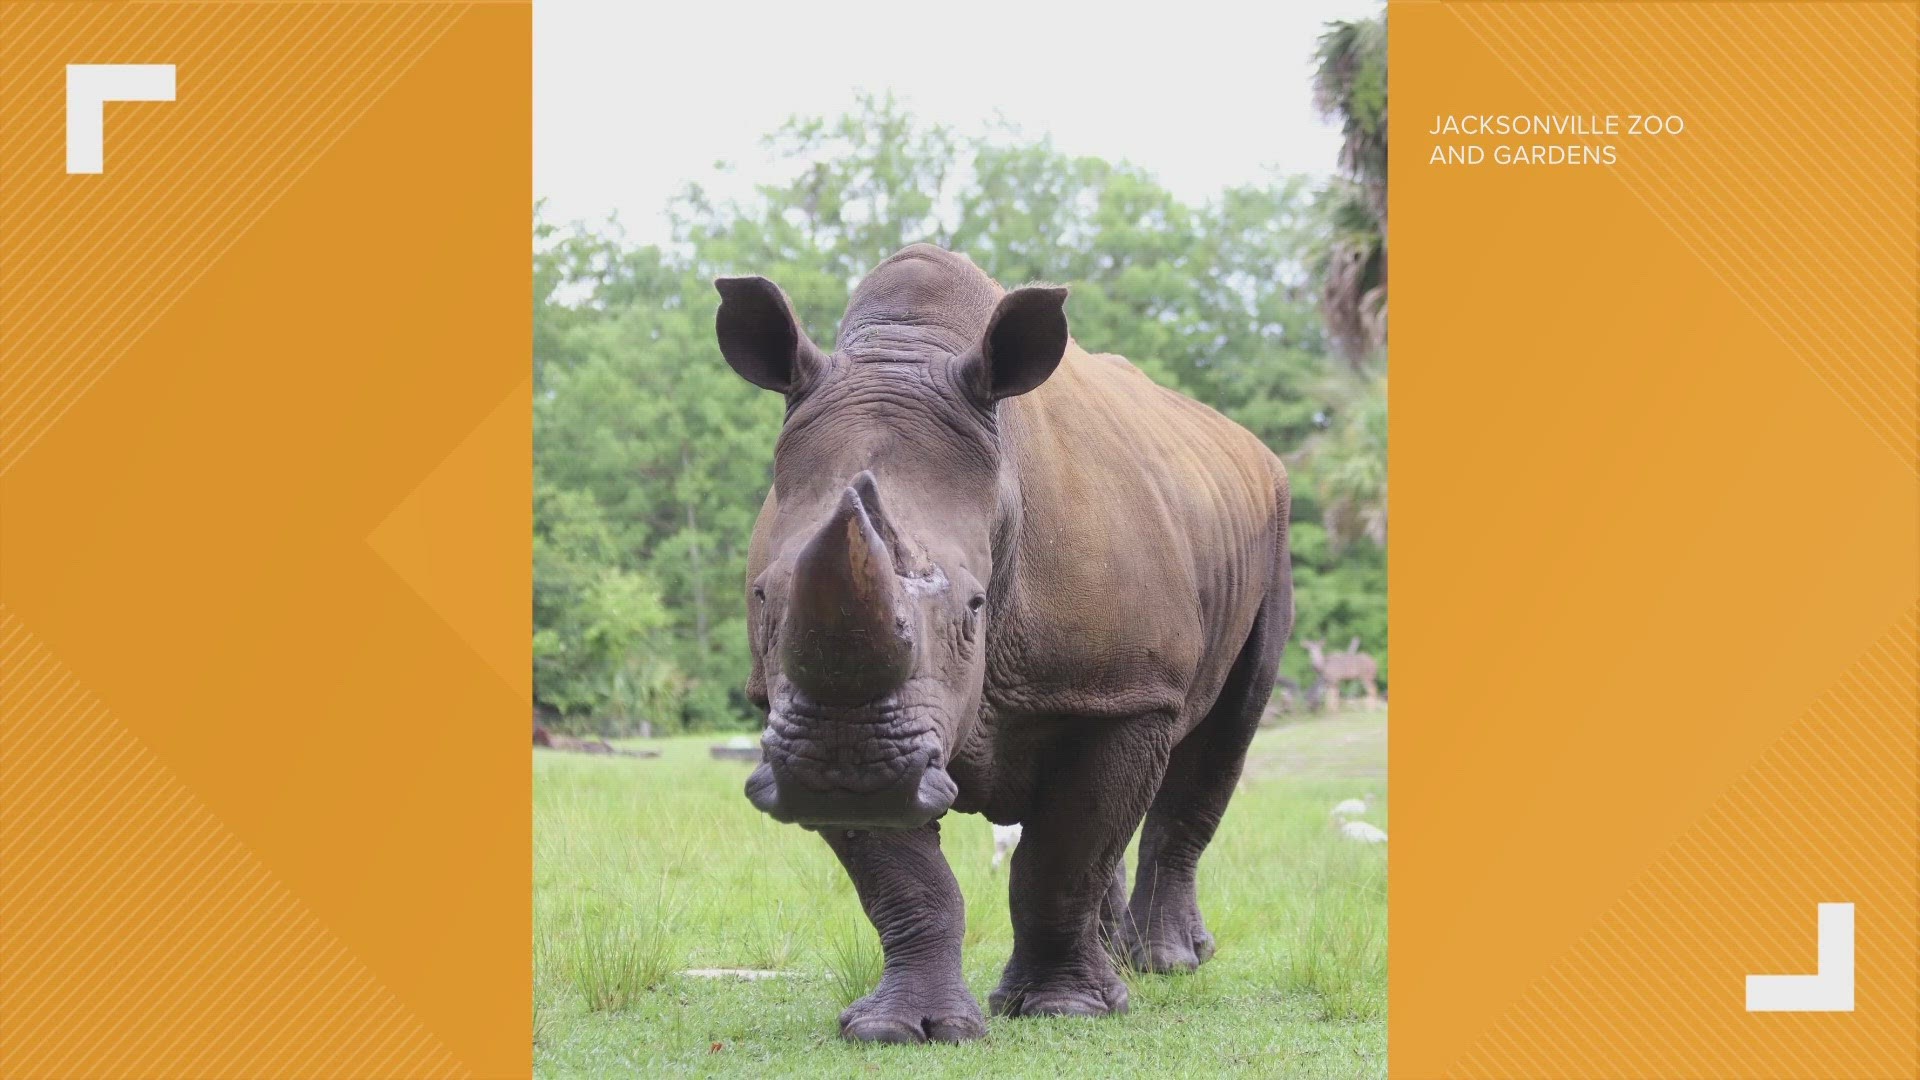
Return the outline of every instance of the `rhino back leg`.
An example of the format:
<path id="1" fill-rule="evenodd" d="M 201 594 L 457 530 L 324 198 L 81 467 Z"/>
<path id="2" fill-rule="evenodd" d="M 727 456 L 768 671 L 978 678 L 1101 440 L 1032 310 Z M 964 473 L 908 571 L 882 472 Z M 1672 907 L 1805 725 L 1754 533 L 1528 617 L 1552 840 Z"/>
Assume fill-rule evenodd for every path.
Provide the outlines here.
<path id="1" fill-rule="evenodd" d="M 884 965 L 880 984 L 873 992 L 849 1006 L 840 1017 L 841 1034 L 849 1040 L 871 1042 L 960 1042 L 985 1036 L 984 1018 L 962 977 L 961 952 L 965 926 L 964 901 L 940 847 L 938 821 L 906 831 L 824 829 L 822 834 L 850 876 L 863 907 L 878 932 L 883 947 Z"/>
<path id="2" fill-rule="evenodd" d="M 1215 944 L 1199 912 L 1196 890 L 1198 861 L 1213 837 L 1238 782 L 1250 744 L 1272 691 L 1282 650 L 1291 627 L 1292 596 L 1282 548 L 1281 570 L 1218 698 L 1204 720 L 1175 747 L 1142 829 L 1138 869 L 1123 936 L 1124 952 L 1137 969 L 1154 972 L 1192 970 L 1212 956 Z"/>

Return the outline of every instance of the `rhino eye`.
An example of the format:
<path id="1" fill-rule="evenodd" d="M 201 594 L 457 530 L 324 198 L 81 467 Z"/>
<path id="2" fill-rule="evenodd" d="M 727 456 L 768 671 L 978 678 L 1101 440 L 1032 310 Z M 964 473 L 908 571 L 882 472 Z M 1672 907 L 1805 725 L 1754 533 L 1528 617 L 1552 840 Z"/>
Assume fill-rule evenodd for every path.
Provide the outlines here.
<path id="1" fill-rule="evenodd" d="M 968 609 L 973 612 L 977 612 L 983 608 L 987 601 L 987 596 L 983 593 L 974 595 L 968 602 Z"/>
<path id="2" fill-rule="evenodd" d="M 766 598 L 766 594 L 763 587 L 757 585 L 752 588 L 752 595 L 754 600 L 764 602 Z"/>

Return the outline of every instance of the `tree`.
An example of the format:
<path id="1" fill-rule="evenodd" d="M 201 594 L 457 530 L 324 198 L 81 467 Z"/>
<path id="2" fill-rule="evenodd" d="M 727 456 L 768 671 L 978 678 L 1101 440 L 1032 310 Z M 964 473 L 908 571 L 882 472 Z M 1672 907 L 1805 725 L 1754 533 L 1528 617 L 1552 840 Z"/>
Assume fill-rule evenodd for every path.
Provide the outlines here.
<path id="1" fill-rule="evenodd" d="M 1341 177 L 1324 190 L 1316 204 L 1321 229 L 1309 260 L 1319 288 L 1321 313 L 1334 351 L 1348 360 L 1348 370 L 1331 377 L 1322 395 L 1331 405 L 1324 428 L 1308 442 L 1306 458 L 1330 540 L 1337 548 L 1363 536 L 1384 547 L 1387 533 L 1386 416 L 1385 352 L 1387 340 L 1388 253 L 1387 212 L 1387 27 L 1385 14 L 1370 19 L 1332 23 L 1318 42 L 1314 100 L 1323 115 L 1342 124 Z"/>
<path id="2" fill-rule="evenodd" d="M 1321 210 L 1326 232 L 1315 256 L 1316 274 L 1322 284 L 1322 310 L 1337 349 L 1357 365 L 1385 347 L 1387 292 L 1387 31 L 1385 14 L 1369 19 L 1331 23 L 1319 41 L 1314 85 L 1315 103 L 1323 116 L 1341 123 L 1343 140 L 1339 163 L 1343 179 L 1323 194 Z"/>
<path id="3" fill-rule="evenodd" d="M 537 482 L 535 494 L 533 659 L 542 702 L 559 713 L 597 718 L 609 734 L 625 734 L 628 721 L 638 719 L 642 710 L 657 709 L 681 678 L 672 662 L 660 658 L 657 637 L 672 621 L 658 593 L 644 575 L 620 566 L 616 541 L 598 505 L 586 493 L 565 491 Z"/>

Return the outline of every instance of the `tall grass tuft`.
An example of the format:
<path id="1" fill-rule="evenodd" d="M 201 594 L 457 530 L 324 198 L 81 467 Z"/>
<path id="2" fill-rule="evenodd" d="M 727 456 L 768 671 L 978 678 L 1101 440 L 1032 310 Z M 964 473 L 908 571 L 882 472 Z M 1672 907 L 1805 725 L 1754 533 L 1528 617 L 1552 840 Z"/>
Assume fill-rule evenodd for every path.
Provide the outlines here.
<path id="1" fill-rule="evenodd" d="M 784 971 L 788 969 L 798 949 L 799 936 L 785 917 L 784 904 L 777 902 L 762 917 L 746 921 L 741 930 L 745 961 L 750 967 L 763 970 Z"/>
<path id="2" fill-rule="evenodd" d="M 831 935 L 826 952 L 829 978 L 839 1004 L 844 1007 L 870 992 L 878 983 L 883 973 L 884 959 L 876 934 L 863 920 L 840 922 L 839 929 Z"/>
<path id="3" fill-rule="evenodd" d="M 1286 948 L 1281 974 L 1286 986 L 1315 995 L 1317 1018 L 1324 1020 L 1373 1020 L 1385 1015 L 1385 932 L 1377 913 L 1376 881 L 1369 874 L 1350 871 L 1325 876 L 1313 890 L 1286 938 Z M 1364 859 L 1375 855 L 1368 850 L 1343 853 L 1348 859 Z"/>
<path id="4" fill-rule="evenodd" d="M 1139 930 L 1130 911 L 1113 937 L 1108 936 L 1102 928 L 1102 944 L 1116 975 L 1127 988 L 1130 999 L 1136 999 L 1142 994 L 1143 974 L 1133 967 L 1129 949 L 1124 938 Z"/>
<path id="5" fill-rule="evenodd" d="M 531 1046 L 537 1049 L 550 1040 L 553 1027 L 552 1021 L 546 1010 L 542 1009 L 536 1001 L 532 1010 L 531 1035 Z"/>
<path id="6" fill-rule="evenodd" d="M 643 993 L 663 985 L 679 966 L 679 957 L 667 915 L 659 910 L 645 919 L 623 918 L 617 910 L 585 906 L 578 908 L 570 933 L 563 934 L 553 943 L 563 975 L 591 1011 L 620 1012 L 632 1007 Z"/>

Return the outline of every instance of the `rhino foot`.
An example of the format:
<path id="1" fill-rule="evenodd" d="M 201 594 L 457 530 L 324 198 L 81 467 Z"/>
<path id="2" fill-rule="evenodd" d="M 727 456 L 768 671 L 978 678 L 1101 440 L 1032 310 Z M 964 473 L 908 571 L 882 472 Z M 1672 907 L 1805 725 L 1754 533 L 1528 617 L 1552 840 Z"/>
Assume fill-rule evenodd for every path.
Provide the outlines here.
<path id="1" fill-rule="evenodd" d="M 1103 975 L 1016 980 L 1010 974 L 988 998 L 993 1014 L 1011 1017 L 1044 1016 L 1100 1016 L 1128 1012 L 1129 994 L 1124 983 L 1108 969 Z"/>
<path id="2" fill-rule="evenodd" d="M 905 978 L 898 979 L 888 976 L 873 993 L 853 1003 L 840 1016 L 841 1035 L 851 1041 L 892 1043 L 963 1042 L 984 1037 L 987 1028 L 978 1004 L 963 985 L 937 988 Z"/>
<path id="3" fill-rule="evenodd" d="M 1190 917 L 1165 920 L 1141 933 L 1129 933 L 1125 942 L 1125 955 L 1136 970 L 1153 973 L 1191 972 L 1215 954 L 1214 938 L 1205 928 L 1196 911 Z"/>

